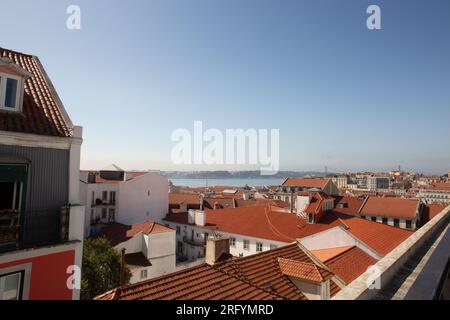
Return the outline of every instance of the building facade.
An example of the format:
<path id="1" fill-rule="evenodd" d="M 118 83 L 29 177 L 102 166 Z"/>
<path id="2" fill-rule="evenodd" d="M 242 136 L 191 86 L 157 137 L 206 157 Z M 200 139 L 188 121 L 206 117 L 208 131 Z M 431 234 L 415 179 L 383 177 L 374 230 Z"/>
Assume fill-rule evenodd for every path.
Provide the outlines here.
<path id="1" fill-rule="evenodd" d="M 130 225 L 147 220 L 151 220 L 159 222 L 164 218 L 168 211 L 168 179 L 156 173 L 146 172 L 127 172 L 113 165 L 97 172 L 89 171 L 83 171 L 81 175 L 80 191 L 82 204 L 86 207 L 85 224 L 85 237 L 91 236 L 100 230 L 109 223 L 116 222 Z"/>
<path id="2" fill-rule="evenodd" d="M 0 299 L 30 300 L 41 299 L 68 300 L 79 298 L 79 286 L 81 278 L 84 208 L 79 205 L 79 178 L 80 150 L 82 142 L 82 128 L 72 124 L 51 82 L 37 57 L 0 48 L 0 229 Z"/>

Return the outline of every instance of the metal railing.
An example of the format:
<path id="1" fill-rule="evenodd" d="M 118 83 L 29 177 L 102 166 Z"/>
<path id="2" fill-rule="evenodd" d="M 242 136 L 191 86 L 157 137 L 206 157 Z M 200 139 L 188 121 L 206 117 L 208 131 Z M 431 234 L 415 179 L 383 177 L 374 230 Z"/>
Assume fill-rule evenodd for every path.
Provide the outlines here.
<path id="1" fill-rule="evenodd" d="M 21 249 L 32 248 L 60 243 L 68 240 L 70 207 L 65 207 L 58 209 L 53 209 L 34 211 L 15 212 L 11 211 L 4 211 L 0 212 L 0 252 L 11 251 Z"/>

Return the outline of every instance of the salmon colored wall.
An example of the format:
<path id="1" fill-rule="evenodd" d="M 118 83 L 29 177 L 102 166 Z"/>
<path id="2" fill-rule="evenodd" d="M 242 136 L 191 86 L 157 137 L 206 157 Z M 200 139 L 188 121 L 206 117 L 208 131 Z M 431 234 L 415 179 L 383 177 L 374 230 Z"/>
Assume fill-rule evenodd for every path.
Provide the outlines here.
<path id="1" fill-rule="evenodd" d="M 52 300 L 72 300 L 72 290 L 67 288 L 67 280 L 70 275 L 66 273 L 68 265 L 74 265 L 75 257 L 75 250 L 70 250 L 68 251 L 40 256 L 28 259 L 19 260 L 8 263 L 0 264 L 0 270 L 3 268 L 26 263 L 32 263 L 29 297 L 30 300 L 41 300 L 45 299 Z"/>

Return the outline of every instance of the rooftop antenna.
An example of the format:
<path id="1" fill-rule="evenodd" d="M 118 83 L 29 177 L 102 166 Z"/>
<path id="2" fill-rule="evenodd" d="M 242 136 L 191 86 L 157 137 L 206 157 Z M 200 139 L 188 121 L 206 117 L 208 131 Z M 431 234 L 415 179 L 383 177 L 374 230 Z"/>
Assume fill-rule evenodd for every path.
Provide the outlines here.
<path id="1" fill-rule="evenodd" d="M 325 174 L 326 177 L 328 173 L 328 169 L 326 165 L 324 169 L 326 170 L 324 170 Z"/>

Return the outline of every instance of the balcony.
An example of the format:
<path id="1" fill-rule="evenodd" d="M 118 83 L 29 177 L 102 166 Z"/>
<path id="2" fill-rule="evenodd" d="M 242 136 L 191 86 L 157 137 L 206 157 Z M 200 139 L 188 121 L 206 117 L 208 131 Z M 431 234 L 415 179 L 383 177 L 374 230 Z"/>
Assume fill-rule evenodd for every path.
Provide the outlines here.
<path id="1" fill-rule="evenodd" d="M 64 208 L 52 210 L 30 211 L 20 212 L 9 210 L 0 211 L 0 253 L 17 250 L 40 247 L 64 242 L 69 240 L 69 217 L 70 207 L 62 207 Z"/>
<path id="2" fill-rule="evenodd" d="M 188 244 L 193 246 L 204 247 L 206 246 L 206 242 L 205 241 L 201 241 L 195 240 L 187 236 L 184 236 L 182 241 Z"/>

